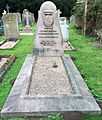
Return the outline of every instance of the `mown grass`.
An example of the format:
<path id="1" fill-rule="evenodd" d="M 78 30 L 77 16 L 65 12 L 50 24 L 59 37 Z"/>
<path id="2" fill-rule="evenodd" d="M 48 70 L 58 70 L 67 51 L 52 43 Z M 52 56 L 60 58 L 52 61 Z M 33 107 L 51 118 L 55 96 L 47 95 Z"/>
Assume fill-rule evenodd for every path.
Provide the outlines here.
<path id="1" fill-rule="evenodd" d="M 79 35 L 73 26 L 70 26 L 70 40 L 72 43 L 72 44 L 76 50 L 75 52 L 65 52 L 66 54 L 70 54 L 71 57 L 75 59 L 74 63 L 75 63 L 81 74 L 91 91 L 95 97 L 96 99 L 101 101 L 102 99 L 102 50 L 99 49 L 90 45 L 89 43 L 92 42 L 96 41 L 95 38 L 91 38 L 83 35 Z"/>
<path id="2" fill-rule="evenodd" d="M 24 61 L 26 56 L 28 56 L 26 55 L 32 53 L 33 49 L 33 43 L 34 39 L 33 41 L 33 36 L 20 36 L 20 42 L 11 50 L 0 50 L 0 55 L 16 55 L 17 57 L 17 59 L 9 71 L 8 71 L 3 80 L 1 84 L 0 82 L 0 111 L 2 107 L 11 89 L 10 80 L 12 80 L 16 78 Z"/>
<path id="3" fill-rule="evenodd" d="M 74 60 L 74 62 L 79 70 L 85 81 L 92 92 L 93 95 L 95 96 L 96 100 L 101 101 L 102 99 L 102 50 L 100 50 L 96 48 L 89 45 L 89 42 L 95 41 L 95 39 L 81 35 L 80 36 L 72 25 L 70 27 L 70 40 L 76 50 L 77 51 L 68 51 L 64 53 L 66 54 L 70 54 L 70 55 Z M 33 36 L 20 36 L 20 42 L 11 50 L 0 50 L 0 54 L 3 55 L 12 54 L 10 55 L 15 55 L 18 57 L 17 59 L 11 68 L 7 73 L 4 78 L 1 84 L 0 85 L 0 110 L 1 110 L 9 93 L 11 89 L 12 88 L 10 84 L 9 85 L 10 80 L 15 79 L 17 76 L 24 61 L 27 54 L 32 53 L 33 49 Z M 98 116 L 93 116 L 85 115 L 84 118 L 84 120 L 102 120 L 102 115 Z M 44 120 L 62 120 L 63 118 L 57 115 L 53 115 L 55 116 L 50 116 Z M 20 118 L 12 118 L 8 120 L 24 120 L 24 118 L 18 119 Z M 35 25 L 32 27 L 33 31 L 36 27 L 36 25 Z M 4 120 L 3 118 L 0 118 L 0 120 Z M 0 39 L 2 38 L 1 36 Z M 8 119 L 4 119 L 6 120 Z"/>
<path id="4" fill-rule="evenodd" d="M 4 40 L 5 38 L 5 36 L 0 36 L 0 42 Z"/>

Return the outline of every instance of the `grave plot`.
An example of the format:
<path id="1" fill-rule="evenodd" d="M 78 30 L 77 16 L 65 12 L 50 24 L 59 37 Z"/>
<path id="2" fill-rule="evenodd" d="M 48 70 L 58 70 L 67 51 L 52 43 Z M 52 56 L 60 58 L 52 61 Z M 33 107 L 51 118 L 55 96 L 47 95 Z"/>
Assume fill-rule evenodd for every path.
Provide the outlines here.
<path id="1" fill-rule="evenodd" d="M 4 75 L 14 62 L 16 58 L 15 56 L 11 55 L 0 55 L 0 82 L 1 82 Z"/>
<path id="2" fill-rule="evenodd" d="M 10 49 L 14 48 L 15 46 L 19 41 L 19 39 L 14 40 L 16 39 L 9 39 L 8 41 L 8 39 L 0 43 L 0 48 L 1 50 Z"/>
<path id="3" fill-rule="evenodd" d="M 15 13 L 6 13 L 8 14 L 4 14 L 3 17 L 4 29 L 4 33 L 6 38 L 7 39 L 0 44 L 0 49 L 12 49 L 19 41 L 19 37 L 18 22 L 17 17 Z"/>

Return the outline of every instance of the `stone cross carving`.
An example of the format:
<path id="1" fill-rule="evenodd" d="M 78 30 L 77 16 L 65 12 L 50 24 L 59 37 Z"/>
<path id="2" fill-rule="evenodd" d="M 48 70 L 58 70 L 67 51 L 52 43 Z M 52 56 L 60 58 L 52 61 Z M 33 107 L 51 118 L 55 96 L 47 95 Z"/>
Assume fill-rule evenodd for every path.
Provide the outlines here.
<path id="1" fill-rule="evenodd" d="M 6 7 L 7 11 L 8 14 L 9 12 L 9 8 L 11 8 L 7 5 Z"/>

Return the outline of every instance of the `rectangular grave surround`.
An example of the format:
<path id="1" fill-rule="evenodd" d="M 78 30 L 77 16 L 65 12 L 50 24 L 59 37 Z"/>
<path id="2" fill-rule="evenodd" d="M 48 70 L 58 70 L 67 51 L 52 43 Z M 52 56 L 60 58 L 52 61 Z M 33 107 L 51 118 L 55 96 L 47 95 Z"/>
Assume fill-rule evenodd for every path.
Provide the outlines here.
<path id="1" fill-rule="evenodd" d="M 6 72 L 10 67 L 13 63 L 15 61 L 16 57 L 12 55 L 0 55 L 0 83 L 2 80 L 2 78 Z"/>
<path id="2" fill-rule="evenodd" d="M 17 78 L 3 108 L 1 112 L 2 116 L 46 116 L 49 114 L 55 113 L 58 112 L 62 113 L 76 112 L 94 114 L 99 114 L 102 112 L 101 111 L 98 105 L 93 97 L 89 91 L 88 87 L 87 86 L 81 76 L 70 57 L 71 56 L 62 56 L 60 59 L 58 56 L 57 60 L 55 57 L 52 59 L 48 60 L 50 58 L 46 59 L 46 60 L 35 56 L 33 55 L 28 55 Z M 44 88 L 42 91 L 36 91 L 40 94 L 36 94 L 34 89 L 36 88 L 32 86 L 31 85 L 33 80 L 35 79 L 34 76 L 31 76 L 33 72 L 33 75 L 37 73 L 34 73 L 34 72 L 37 66 L 41 64 L 38 69 L 42 70 L 41 74 L 43 74 L 44 75 L 47 70 L 46 70 L 46 66 L 44 66 L 44 60 L 47 66 L 48 67 L 52 67 L 52 60 L 54 59 L 55 60 L 57 65 L 62 64 L 60 67 L 62 66 L 62 71 L 59 72 L 59 73 L 63 71 L 65 73 L 61 75 L 62 76 L 64 75 L 65 78 L 61 86 L 66 86 L 65 87 L 65 89 L 60 91 L 60 87 L 59 83 L 57 84 L 57 80 L 55 80 L 55 85 L 54 89 L 55 89 L 57 85 L 58 88 L 58 89 L 57 93 L 56 90 L 52 91 L 51 92 L 49 88 L 46 92 Z M 41 81 L 39 81 L 40 83 L 35 82 L 35 85 L 37 85 L 43 88 L 45 86 L 41 85 Z M 47 87 L 48 88 L 48 85 L 51 85 L 52 85 L 54 81 L 49 81 L 49 82 L 45 84 Z M 59 71 L 57 70 L 56 70 L 55 74 Z M 48 70 L 54 71 L 54 68 L 53 70 L 49 69 Z M 45 67 L 43 70 L 42 66 Z M 47 60 L 49 61 L 48 63 L 46 62 Z M 45 79 L 48 80 L 48 79 L 49 78 Z M 62 79 L 63 78 L 59 79 L 62 80 Z M 48 71 L 47 74 L 49 73 Z M 53 82 L 50 84 L 49 83 Z M 65 82 L 66 84 L 63 83 Z M 70 89 L 71 91 L 68 90 Z M 33 88 L 33 92 L 32 90 Z"/>
<path id="3" fill-rule="evenodd" d="M 11 49 L 15 47 L 15 46 L 19 41 L 19 39 L 14 39 L 16 38 L 12 39 L 14 38 L 10 39 L 7 39 L 0 44 L 0 49 L 4 50 L 3 49 L 5 50 L 6 49 Z"/>

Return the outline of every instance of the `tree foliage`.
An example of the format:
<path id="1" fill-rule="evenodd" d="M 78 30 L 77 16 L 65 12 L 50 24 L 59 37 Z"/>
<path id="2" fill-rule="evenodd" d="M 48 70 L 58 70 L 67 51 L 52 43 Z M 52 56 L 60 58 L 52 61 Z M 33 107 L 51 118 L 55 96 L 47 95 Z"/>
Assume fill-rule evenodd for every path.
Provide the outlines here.
<path id="1" fill-rule="evenodd" d="M 10 8 L 10 12 L 18 12 L 22 13 L 23 9 L 28 9 L 30 12 L 34 13 L 36 18 L 37 18 L 38 12 L 38 11 L 40 8 L 41 4 L 45 1 L 47 0 L 0 0 L 0 14 L 2 13 L 5 8 L 6 11 L 6 5 L 8 4 Z M 71 13 L 70 12 L 73 6 L 76 1 L 77 0 L 49 0 L 55 3 L 58 9 L 60 9 L 62 12 L 62 16 L 64 16 L 69 17 Z"/>
<path id="2" fill-rule="evenodd" d="M 94 30 L 102 29 L 102 0 L 89 0 L 88 4 L 87 17 L 87 32 L 89 32 L 90 33 L 96 31 Z M 83 3 L 79 4 L 75 4 L 77 5 L 72 9 L 74 10 L 76 15 L 78 19 L 79 20 L 81 21 L 77 23 L 82 23 L 82 24 L 79 25 L 82 27 L 83 27 L 83 21 L 84 19 L 83 18 L 84 14 L 84 10 L 85 6 L 84 8 L 85 4 Z"/>

